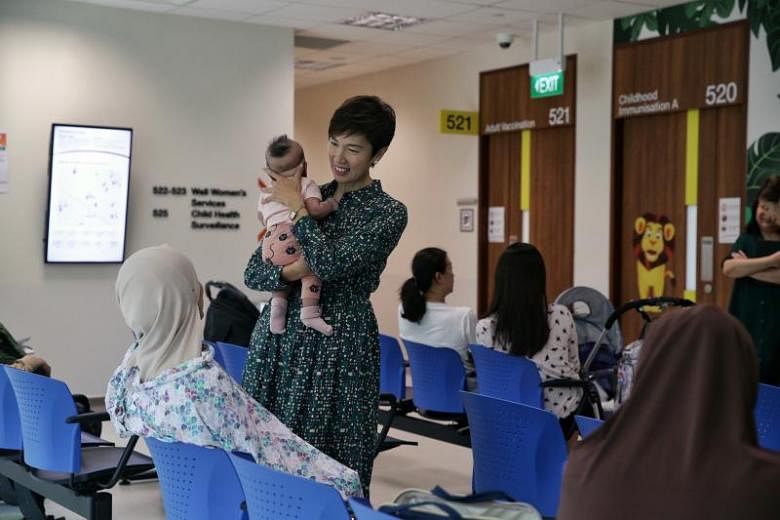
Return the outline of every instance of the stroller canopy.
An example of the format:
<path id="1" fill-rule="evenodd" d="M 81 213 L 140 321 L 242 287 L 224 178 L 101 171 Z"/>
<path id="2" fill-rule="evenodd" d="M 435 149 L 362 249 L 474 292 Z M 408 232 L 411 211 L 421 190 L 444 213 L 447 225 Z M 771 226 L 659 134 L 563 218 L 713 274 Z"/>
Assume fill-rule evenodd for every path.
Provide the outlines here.
<path id="1" fill-rule="evenodd" d="M 580 345 L 591 342 L 595 343 L 601 334 L 608 318 L 615 310 L 609 299 L 596 289 L 583 286 L 578 286 L 563 291 L 556 299 L 554 303 L 566 306 L 571 311 L 577 330 L 578 341 Z M 618 322 L 615 322 L 607 333 L 603 342 L 615 355 L 621 351 L 623 341 Z"/>

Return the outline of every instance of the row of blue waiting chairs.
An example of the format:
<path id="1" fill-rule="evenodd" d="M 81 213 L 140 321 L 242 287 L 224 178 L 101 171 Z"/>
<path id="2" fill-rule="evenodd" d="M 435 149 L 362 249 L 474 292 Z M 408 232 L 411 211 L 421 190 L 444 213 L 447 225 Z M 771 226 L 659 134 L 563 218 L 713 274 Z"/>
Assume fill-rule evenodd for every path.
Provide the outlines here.
<path id="1" fill-rule="evenodd" d="M 121 479 L 145 474 L 155 469 L 151 458 L 133 451 L 138 437 L 132 437 L 124 449 L 102 439 L 81 432 L 80 424 L 109 418 L 105 413 L 78 413 L 67 385 L 61 381 L 4 366 L 0 368 L 0 410 L 2 417 L 0 424 L 0 478 L 3 482 L 4 493 L 2 498 L 5 502 L 18 506 L 27 519 L 42 520 L 46 517 L 43 505 L 44 498 L 48 498 L 90 520 L 108 520 L 112 517 L 111 494 L 104 491 L 111 488 Z"/>
<path id="2" fill-rule="evenodd" d="M 176 442 L 170 443 L 150 438 L 145 439 L 153 458 L 134 451 L 138 436 L 132 437 L 124 449 L 104 440 L 81 432 L 80 425 L 88 420 L 109 418 L 105 413 L 77 414 L 69 389 L 64 382 L 3 366 L 0 370 L 0 409 L 2 416 L 0 427 L 0 478 L 3 501 L 19 506 L 27 519 L 44 520 L 43 498 L 50 498 L 90 520 L 109 520 L 112 516 L 111 495 L 105 491 L 122 479 L 133 475 L 148 474 L 159 477 L 166 517 L 170 520 L 228 518 L 244 520 L 275 520 L 281 518 L 308 520 L 335 520 L 351 518 L 346 504 L 334 488 L 310 480 L 280 472 L 255 463 L 250 456 Z M 215 359 L 238 379 L 246 357 L 246 349 L 224 344 L 215 348 Z M 354 502 L 352 509 L 360 512 L 359 520 L 390 517 L 372 511 L 369 505 Z"/>
<path id="3" fill-rule="evenodd" d="M 352 517 L 346 503 L 333 487 L 300 477 L 277 471 L 255 463 L 250 456 L 176 442 L 170 443 L 148 438 L 146 442 L 157 467 L 167 520 L 211 520 L 217 518 L 228 520 L 348 520 Z M 393 518 L 372 510 L 371 506 L 351 498 L 348 503 L 358 520 L 386 519 Z"/>
<path id="4" fill-rule="evenodd" d="M 460 356 L 454 349 L 433 347 L 412 341 L 403 340 L 408 356 L 412 379 L 413 400 L 416 407 L 422 410 L 456 414 L 464 412 L 464 406 L 459 392 L 466 388 L 466 373 Z M 480 345 L 470 345 L 469 349 L 473 356 L 480 394 L 542 408 L 541 382 L 537 368 L 533 362 L 524 357 L 507 355 Z M 406 377 L 406 363 L 398 340 L 392 336 L 380 334 L 380 392 L 394 395 L 397 400 L 401 401 L 407 398 Z"/>
<path id="5" fill-rule="evenodd" d="M 759 383 L 757 400 L 754 413 L 759 447 L 766 449 L 780 452 L 780 387 Z M 579 430 L 583 438 L 587 437 L 602 425 L 605 421 L 586 417 L 578 416 L 576 418 Z"/>
<path id="6" fill-rule="evenodd" d="M 475 345 L 470 346 L 477 372 L 478 394 L 464 391 L 465 373 L 460 356 L 454 350 L 427 346 L 404 340 L 409 359 L 414 404 L 418 408 L 456 413 L 465 409 L 469 424 L 474 465 L 474 492 L 501 490 L 512 497 L 532 504 L 545 516 L 554 516 L 557 510 L 563 466 L 567 456 L 567 450 L 556 416 L 542 408 L 541 382 L 535 365 L 528 359 L 511 356 Z M 780 388 L 760 384 L 755 414 L 760 446 L 780 451 Z M 382 392 L 391 392 L 403 399 L 408 393 L 405 387 L 405 364 L 398 340 L 384 335 L 381 340 Z M 601 425 L 604 421 L 578 416 L 576 420 L 581 433 L 584 438 Z"/>
<path id="7" fill-rule="evenodd" d="M 464 408 L 459 394 L 465 387 L 466 376 L 460 356 L 452 349 L 433 347 L 410 341 L 404 340 L 412 376 L 414 405 L 420 409 L 461 414 Z M 478 345 L 470 345 L 477 375 L 478 391 L 483 395 L 543 408 L 541 381 L 535 364 L 527 358 L 509 355 Z M 760 384 L 754 413 L 760 446 L 780 452 L 780 388 L 765 384 Z M 406 365 L 398 340 L 390 336 L 380 334 L 380 392 L 391 393 L 399 400 L 406 399 L 405 374 Z"/>

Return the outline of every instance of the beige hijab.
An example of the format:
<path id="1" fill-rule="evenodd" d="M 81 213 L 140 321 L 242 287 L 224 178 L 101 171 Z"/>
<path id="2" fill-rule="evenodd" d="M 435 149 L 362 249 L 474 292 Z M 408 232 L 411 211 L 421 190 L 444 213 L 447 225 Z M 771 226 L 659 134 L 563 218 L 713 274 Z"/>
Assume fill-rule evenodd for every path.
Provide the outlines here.
<path id="1" fill-rule="evenodd" d="M 201 311 L 199 305 L 201 286 L 192 263 L 187 257 L 165 244 L 140 250 L 126 260 L 119 271 L 115 286 L 118 302 L 126 323 L 133 333 L 138 344 L 137 349 L 124 360 L 125 367 L 137 366 L 142 382 L 156 377 L 163 371 L 200 356 L 202 351 L 202 336 Z"/>

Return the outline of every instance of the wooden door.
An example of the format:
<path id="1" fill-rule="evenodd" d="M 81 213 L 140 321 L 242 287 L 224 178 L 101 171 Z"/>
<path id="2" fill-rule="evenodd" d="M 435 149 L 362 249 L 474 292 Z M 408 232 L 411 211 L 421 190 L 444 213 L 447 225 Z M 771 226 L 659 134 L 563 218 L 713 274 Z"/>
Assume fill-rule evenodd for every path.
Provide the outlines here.
<path id="1" fill-rule="evenodd" d="M 539 249 L 544 259 L 547 272 L 547 291 L 548 299 L 551 303 L 562 291 L 572 286 L 573 282 L 574 232 L 574 200 L 575 170 L 574 153 L 575 129 L 572 125 L 568 127 L 552 128 L 535 131 L 532 135 L 531 173 L 530 242 Z"/>
<path id="2" fill-rule="evenodd" d="M 480 221 L 478 275 L 478 310 L 481 315 L 486 312 L 492 299 L 495 268 L 501 254 L 508 245 L 524 239 L 537 247 L 544 257 L 547 270 L 547 294 L 550 301 L 573 283 L 574 174 L 575 142 L 576 56 L 568 56 L 566 64 L 563 95 L 536 99 L 530 98 L 530 79 L 528 65 L 485 72 L 480 75 L 480 205 Z M 503 208 L 505 233 L 502 242 L 490 242 L 487 235 L 490 208 Z M 525 238 L 523 230 L 523 213 L 527 214 L 528 228 Z M 526 182 L 525 194 L 522 179 Z"/>
<path id="3" fill-rule="evenodd" d="M 686 229 L 685 172 L 686 112 L 627 119 L 622 122 L 622 155 L 619 167 L 621 175 L 617 220 L 615 226 L 619 241 L 619 271 L 618 304 L 643 297 L 664 296 L 682 296 L 685 285 L 685 233 Z M 638 337 L 641 321 L 637 313 L 630 313 L 621 321 L 624 337 L 629 341 Z"/>
<path id="4" fill-rule="evenodd" d="M 719 208 L 724 197 L 744 197 L 748 44 L 748 24 L 742 21 L 664 38 L 617 46 L 615 56 L 613 113 L 614 117 L 613 238 L 612 300 L 616 305 L 637 298 L 666 295 L 690 298 L 698 303 L 727 304 L 732 284 L 721 272 L 721 262 L 728 254 L 731 245 L 719 241 Z M 635 313 L 621 320 L 625 340 L 630 341 L 639 336 L 641 321 Z"/>

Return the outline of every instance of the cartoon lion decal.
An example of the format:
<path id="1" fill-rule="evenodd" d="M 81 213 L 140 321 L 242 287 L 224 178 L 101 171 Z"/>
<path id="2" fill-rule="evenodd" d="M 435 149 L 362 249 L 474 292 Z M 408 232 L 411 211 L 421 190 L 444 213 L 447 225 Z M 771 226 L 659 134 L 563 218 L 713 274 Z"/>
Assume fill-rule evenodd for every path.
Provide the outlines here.
<path id="1" fill-rule="evenodd" d="M 667 217 L 657 215 L 653 213 L 645 213 L 635 220 L 633 239 L 634 254 L 637 260 L 637 279 L 640 299 L 664 296 L 665 282 L 667 278 L 674 284 L 674 275 L 669 266 L 674 250 L 675 227 Z"/>

